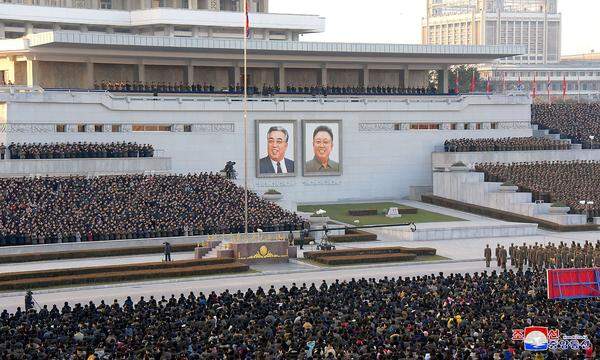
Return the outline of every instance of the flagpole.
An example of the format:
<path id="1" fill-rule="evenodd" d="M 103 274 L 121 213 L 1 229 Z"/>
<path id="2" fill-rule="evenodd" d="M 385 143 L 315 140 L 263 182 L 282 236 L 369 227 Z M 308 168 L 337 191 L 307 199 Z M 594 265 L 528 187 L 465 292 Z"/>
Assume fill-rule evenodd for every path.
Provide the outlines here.
<path id="1" fill-rule="evenodd" d="M 247 16 L 248 16 L 247 0 L 244 0 L 244 13 L 245 17 L 244 24 L 244 31 L 243 36 L 244 40 L 243 59 L 243 72 L 244 70 L 243 81 L 244 86 L 243 93 L 243 112 L 244 134 L 244 234 L 248 235 L 248 148 L 248 115 L 247 102 L 248 98 L 247 87 L 247 50 L 248 26 Z"/>

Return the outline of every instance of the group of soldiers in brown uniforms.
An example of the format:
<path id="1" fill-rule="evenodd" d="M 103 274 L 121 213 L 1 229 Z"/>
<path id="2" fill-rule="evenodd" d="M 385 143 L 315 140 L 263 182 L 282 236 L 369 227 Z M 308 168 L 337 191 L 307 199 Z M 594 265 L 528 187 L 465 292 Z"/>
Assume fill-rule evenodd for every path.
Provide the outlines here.
<path id="1" fill-rule="evenodd" d="M 594 244 L 588 241 L 582 245 L 573 241 L 569 246 L 561 241 L 559 245 L 552 243 L 545 245 L 536 243 L 528 246 L 524 242 L 521 246 L 513 244 L 512 242 L 507 251 L 503 245 L 497 244 L 495 251 L 496 265 L 506 270 L 508 260 L 510 260 L 510 266 L 523 270 L 524 266 L 536 269 L 555 268 L 583 268 L 600 267 L 600 239 Z M 486 263 L 486 267 L 490 267 L 492 259 L 492 250 L 488 244 L 484 250 L 484 256 Z"/>

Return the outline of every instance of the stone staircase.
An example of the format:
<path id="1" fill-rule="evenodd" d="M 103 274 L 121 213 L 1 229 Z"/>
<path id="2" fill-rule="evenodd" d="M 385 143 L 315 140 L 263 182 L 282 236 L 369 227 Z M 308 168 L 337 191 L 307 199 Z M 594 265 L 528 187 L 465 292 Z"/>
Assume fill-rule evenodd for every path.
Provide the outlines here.
<path id="1" fill-rule="evenodd" d="M 221 242 L 219 242 L 219 244 L 212 248 L 208 253 L 203 256 L 202 255 L 202 259 L 216 259 L 218 250 L 224 250 L 225 248 L 225 243 Z"/>
<path id="2" fill-rule="evenodd" d="M 463 171 L 450 171 L 448 172 L 434 172 L 433 176 L 434 190 L 434 195 L 444 198 L 485 207 L 501 210 L 536 218 L 562 225 L 583 225 L 587 223 L 585 215 L 568 214 L 569 208 L 554 208 L 548 203 L 533 202 L 533 195 L 528 192 L 517 192 L 517 187 L 504 187 L 500 182 L 485 182 L 483 173 Z"/>
<path id="3" fill-rule="evenodd" d="M 551 130 L 547 129 L 540 129 L 539 125 L 535 124 L 532 124 L 533 137 L 538 138 L 554 140 L 559 140 L 566 143 L 571 144 L 571 149 L 576 150 L 581 150 L 581 144 L 574 144 L 571 139 L 567 138 L 562 138 L 560 134 L 551 133 Z"/>

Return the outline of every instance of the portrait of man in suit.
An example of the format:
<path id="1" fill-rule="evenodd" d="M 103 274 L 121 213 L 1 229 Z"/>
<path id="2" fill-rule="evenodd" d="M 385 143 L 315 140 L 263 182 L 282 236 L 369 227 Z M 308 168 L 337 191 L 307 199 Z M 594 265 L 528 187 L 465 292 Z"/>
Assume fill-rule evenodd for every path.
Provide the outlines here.
<path id="1" fill-rule="evenodd" d="M 272 124 L 268 129 L 266 133 L 266 139 L 259 135 L 259 141 L 266 141 L 266 157 L 264 153 L 260 153 L 259 168 L 259 175 L 278 176 L 293 175 L 295 172 L 295 166 L 293 146 L 289 150 L 291 143 L 290 139 L 291 137 L 290 130 L 293 130 L 293 125 L 284 126 L 284 124 Z M 261 127 L 259 124 L 259 132 Z"/>

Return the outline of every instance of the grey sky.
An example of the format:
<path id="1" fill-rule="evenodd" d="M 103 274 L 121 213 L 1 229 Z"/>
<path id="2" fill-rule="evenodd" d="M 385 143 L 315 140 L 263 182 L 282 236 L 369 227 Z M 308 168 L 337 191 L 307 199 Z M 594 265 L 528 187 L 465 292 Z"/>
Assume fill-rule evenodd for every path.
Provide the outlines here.
<path id="1" fill-rule="evenodd" d="M 305 35 L 301 40 L 310 41 L 368 42 L 375 43 L 421 43 L 420 23 L 426 11 L 426 0 L 269 0 L 269 12 L 314 14 L 324 16 L 327 20 L 325 33 Z M 562 32 L 562 53 L 567 54 L 586 53 L 593 49 L 600 53 L 600 23 L 597 18 L 600 13 L 600 0 L 558 0 L 558 6 L 563 18 Z"/>

